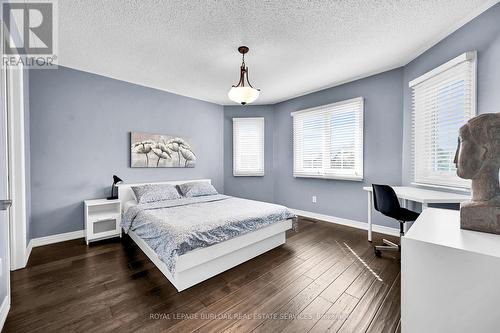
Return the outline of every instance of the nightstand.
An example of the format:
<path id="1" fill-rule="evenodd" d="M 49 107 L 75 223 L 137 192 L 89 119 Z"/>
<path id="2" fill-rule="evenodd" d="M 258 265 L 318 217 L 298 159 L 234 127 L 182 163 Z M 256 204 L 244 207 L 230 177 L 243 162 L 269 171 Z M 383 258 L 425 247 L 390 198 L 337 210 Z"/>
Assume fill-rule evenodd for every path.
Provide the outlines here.
<path id="1" fill-rule="evenodd" d="M 121 237 L 121 202 L 118 200 L 97 199 L 95 200 L 84 200 L 84 207 L 85 231 L 87 246 L 91 240 L 92 241 L 115 237 Z"/>

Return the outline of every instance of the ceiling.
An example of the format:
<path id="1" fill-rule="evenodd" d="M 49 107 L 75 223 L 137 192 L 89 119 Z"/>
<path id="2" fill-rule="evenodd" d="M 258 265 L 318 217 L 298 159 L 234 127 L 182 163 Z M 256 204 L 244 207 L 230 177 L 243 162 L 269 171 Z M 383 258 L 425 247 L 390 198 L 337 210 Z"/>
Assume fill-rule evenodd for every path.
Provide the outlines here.
<path id="1" fill-rule="evenodd" d="M 65 66 L 224 105 L 233 104 L 226 96 L 229 88 L 238 81 L 241 58 L 236 48 L 241 44 L 251 47 L 246 59 L 252 84 L 261 89 L 261 95 L 256 104 L 272 104 L 311 92 L 404 65 L 456 29 L 498 1 L 486 0 L 365 0 L 309 1 L 303 0 L 269 1 L 258 0 L 232 1 L 91 0 L 81 1 L 59 1 L 59 64 Z"/>

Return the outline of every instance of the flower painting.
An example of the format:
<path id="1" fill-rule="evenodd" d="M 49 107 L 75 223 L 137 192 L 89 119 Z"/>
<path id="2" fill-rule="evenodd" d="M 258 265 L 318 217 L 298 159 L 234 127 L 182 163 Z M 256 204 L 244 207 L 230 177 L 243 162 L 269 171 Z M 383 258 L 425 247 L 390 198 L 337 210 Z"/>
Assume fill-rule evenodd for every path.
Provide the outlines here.
<path id="1" fill-rule="evenodd" d="M 168 167 L 191 168 L 195 166 L 196 160 L 196 155 L 187 139 L 167 135 L 153 134 L 137 132 L 131 132 L 131 167 L 138 167 L 159 168 Z"/>

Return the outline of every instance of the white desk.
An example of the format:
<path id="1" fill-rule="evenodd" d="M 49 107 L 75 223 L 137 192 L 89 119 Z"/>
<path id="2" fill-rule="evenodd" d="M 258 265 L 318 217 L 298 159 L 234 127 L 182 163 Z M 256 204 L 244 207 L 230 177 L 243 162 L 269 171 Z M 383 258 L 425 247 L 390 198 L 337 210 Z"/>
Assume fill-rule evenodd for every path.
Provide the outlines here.
<path id="1" fill-rule="evenodd" d="M 408 201 L 418 202 L 422 204 L 422 210 L 427 209 L 428 204 L 449 203 L 460 203 L 470 199 L 470 195 L 457 194 L 432 190 L 420 189 L 420 188 L 404 186 L 394 186 L 393 189 L 395 190 L 396 194 L 402 201 L 402 206 L 406 208 L 408 205 Z M 368 195 L 368 240 L 372 242 L 372 227 L 373 205 L 373 201 L 372 186 L 368 187 L 363 187 L 363 190 L 367 191 Z"/>
<path id="2" fill-rule="evenodd" d="M 460 229 L 460 211 L 430 208 L 421 214 L 407 234 L 402 238 L 401 269 L 401 332 L 406 333 L 415 333 L 426 332 L 431 333 L 452 332 L 456 333 L 483 332 L 498 332 L 500 324 L 498 301 L 500 297 L 500 235 L 484 233 Z"/>

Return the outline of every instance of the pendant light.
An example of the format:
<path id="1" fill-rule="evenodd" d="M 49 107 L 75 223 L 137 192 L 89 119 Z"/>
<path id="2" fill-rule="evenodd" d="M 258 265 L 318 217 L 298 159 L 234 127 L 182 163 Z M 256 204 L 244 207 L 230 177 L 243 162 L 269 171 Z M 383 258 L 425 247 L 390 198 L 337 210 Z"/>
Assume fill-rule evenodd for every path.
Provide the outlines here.
<path id="1" fill-rule="evenodd" d="M 248 68 L 245 64 L 245 55 L 249 50 L 249 48 L 245 46 L 241 46 L 237 49 L 242 55 L 242 63 L 240 69 L 240 77 L 239 81 L 237 85 L 233 85 L 228 93 L 228 97 L 233 101 L 240 104 L 245 105 L 253 102 L 259 97 L 260 89 L 253 88 L 249 81 L 248 76 Z"/>

